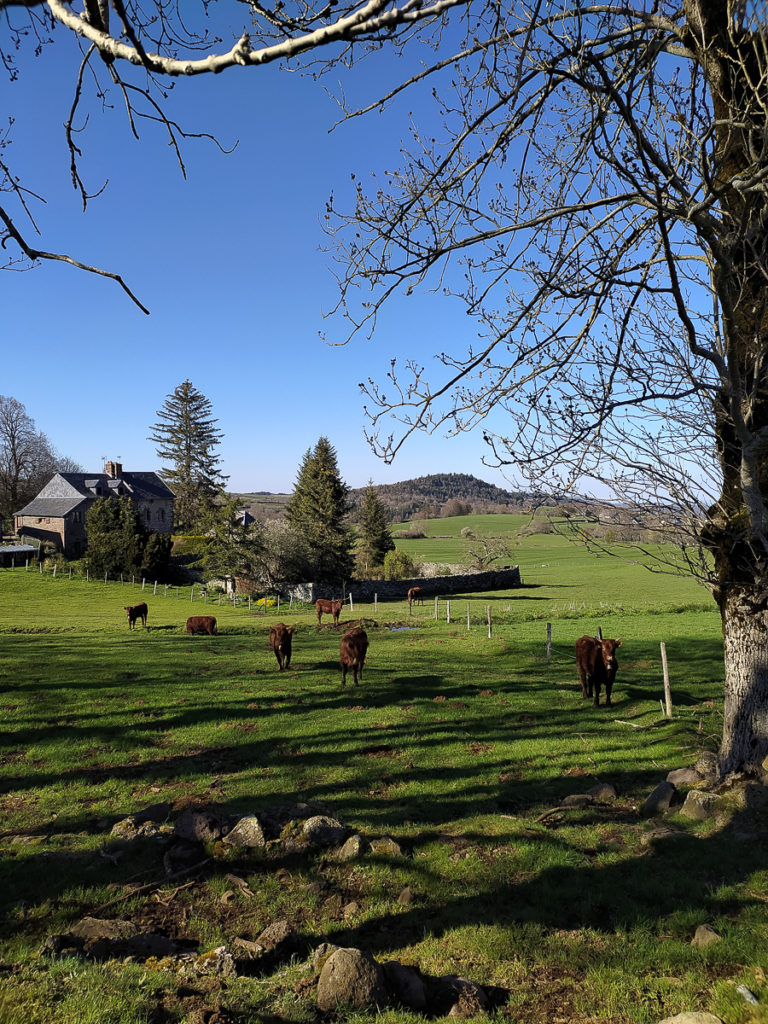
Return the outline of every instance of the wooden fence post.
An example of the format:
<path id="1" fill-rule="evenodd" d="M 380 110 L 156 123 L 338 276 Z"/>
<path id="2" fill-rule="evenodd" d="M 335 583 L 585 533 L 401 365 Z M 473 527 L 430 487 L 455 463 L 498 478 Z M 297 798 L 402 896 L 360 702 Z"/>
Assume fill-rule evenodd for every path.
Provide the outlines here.
<path id="1" fill-rule="evenodd" d="M 142 585 L 141 587 L 142 591 L 145 589 L 146 579 L 144 578 L 142 578 Z"/>
<path id="2" fill-rule="evenodd" d="M 107 585 L 108 579 L 108 575 L 105 571 L 104 582 L 104 584 Z"/>
<path id="3" fill-rule="evenodd" d="M 375 592 L 374 595 L 374 614 L 378 613 L 377 612 L 377 592 Z"/>
<path id="4" fill-rule="evenodd" d="M 155 596 L 157 591 L 157 582 L 155 579 L 154 583 L 153 592 L 153 596 Z"/>
<path id="5" fill-rule="evenodd" d="M 350 591 L 349 598 L 349 604 L 350 612 L 354 612 L 353 600 L 353 596 L 351 592 Z"/>
<path id="6" fill-rule="evenodd" d="M 55 578 L 56 574 L 57 565 L 58 564 L 54 563 L 53 570 L 53 578 Z"/>
<path id="7" fill-rule="evenodd" d="M 467 630 L 471 629 L 470 628 L 470 603 L 471 602 L 467 601 L 466 609 L 467 617 Z"/>
<path id="8" fill-rule="evenodd" d="M 449 598 L 446 602 L 446 619 L 447 623 L 450 623 L 450 600 Z"/>
<path id="9" fill-rule="evenodd" d="M 551 648 L 552 630 L 552 626 L 551 622 L 547 622 L 547 664 L 549 665 L 551 662 Z"/>
<path id="10" fill-rule="evenodd" d="M 660 647 L 662 663 L 666 714 L 666 718 L 672 718 L 672 703 L 666 649 L 665 643 L 661 642 Z"/>
<path id="11" fill-rule="evenodd" d="M 487 607 L 488 635 L 489 640 L 492 636 L 492 628 L 491 611 L 491 607 L 489 604 Z"/>
<path id="12" fill-rule="evenodd" d="M 437 595 L 435 597 L 435 609 L 434 616 L 437 621 L 438 618 L 438 603 L 439 599 Z"/>

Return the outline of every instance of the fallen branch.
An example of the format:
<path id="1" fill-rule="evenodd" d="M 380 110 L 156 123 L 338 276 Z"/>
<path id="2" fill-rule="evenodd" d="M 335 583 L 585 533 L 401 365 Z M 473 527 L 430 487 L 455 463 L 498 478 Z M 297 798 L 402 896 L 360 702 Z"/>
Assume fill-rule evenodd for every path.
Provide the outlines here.
<path id="1" fill-rule="evenodd" d="M 160 889 L 161 885 L 170 880 L 182 877 L 200 869 L 210 862 L 211 858 L 207 858 L 199 863 L 175 873 L 162 881 L 154 881 L 132 889 L 93 909 L 92 913 L 97 913 L 133 896 L 155 889 Z"/>

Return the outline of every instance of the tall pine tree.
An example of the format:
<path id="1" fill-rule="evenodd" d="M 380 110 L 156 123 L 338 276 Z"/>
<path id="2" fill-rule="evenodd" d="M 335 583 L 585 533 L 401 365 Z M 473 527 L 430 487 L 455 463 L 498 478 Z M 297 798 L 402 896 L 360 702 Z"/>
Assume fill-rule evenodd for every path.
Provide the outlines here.
<path id="1" fill-rule="evenodd" d="M 357 555 L 358 569 L 366 573 L 383 565 L 387 552 L 396 548 L 388 522 L 387 510 L 370 479 L 364 494 L 358 522 L 359 541 Z"/>
<path id="2" fill-rule="evenodd" d="M 175 510 L 175 528 L 181 530 L 200 528 L 210 512 L 216 495 L 221 492 L 228 478 L 220 472 L 219 465 L 221 461 L 217 452 L 223 433 L 216 428 L 217 419 L 212 416 L 211 401 L 187 379 L 170 394 L 157 414 L 159 418 L 149 439 L 157 443 L 157 456 L 171 464 L 162 468 L 161 476 L 176 495 Z"/>
<path id="3" fill-rule="evenodd" d="M 339 475 L 336 452 L 326 437 L 320 437 L 314 449 L 306 452 L 300 465 L 294 492 L 285 510 L 286 519 L 307 544 L 313 581 L 340 585 L 351 576 L 353 565 L 353 534 L 345 522 L 350 506 L 348 499 L 349 489 Z"/>

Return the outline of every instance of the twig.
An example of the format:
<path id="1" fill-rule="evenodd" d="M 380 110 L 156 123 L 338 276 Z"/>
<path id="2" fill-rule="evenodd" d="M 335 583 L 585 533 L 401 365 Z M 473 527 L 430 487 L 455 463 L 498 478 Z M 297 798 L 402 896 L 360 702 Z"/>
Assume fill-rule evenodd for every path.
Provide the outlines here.
<path id="1" fill-rule="evenodd" d="M 122 894 L 103 904 L 93 908 L 93 913 L 101 911 L 131 897 L 153 889 L 159 889 L 161 885 L 165 882 L 179 878 L 198 870 L 210 862 L 211 858 L 207 858 L 199 863 L 175 873 L 162 881 L 154 881 L 130 890 L 131 891 Z"/>

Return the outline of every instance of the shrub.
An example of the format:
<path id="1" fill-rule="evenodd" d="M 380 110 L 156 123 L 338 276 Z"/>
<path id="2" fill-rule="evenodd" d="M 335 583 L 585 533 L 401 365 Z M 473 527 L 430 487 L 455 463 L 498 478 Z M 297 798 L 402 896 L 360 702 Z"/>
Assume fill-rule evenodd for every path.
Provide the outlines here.
<path id="1" fill-rule="evenodd" d="M 413 561 L 407 553 L 399 550 L 388 551 L 384 560 L 384 580 L 393 580 L 413 577 L 415 574 L 415 567 Z"/>

